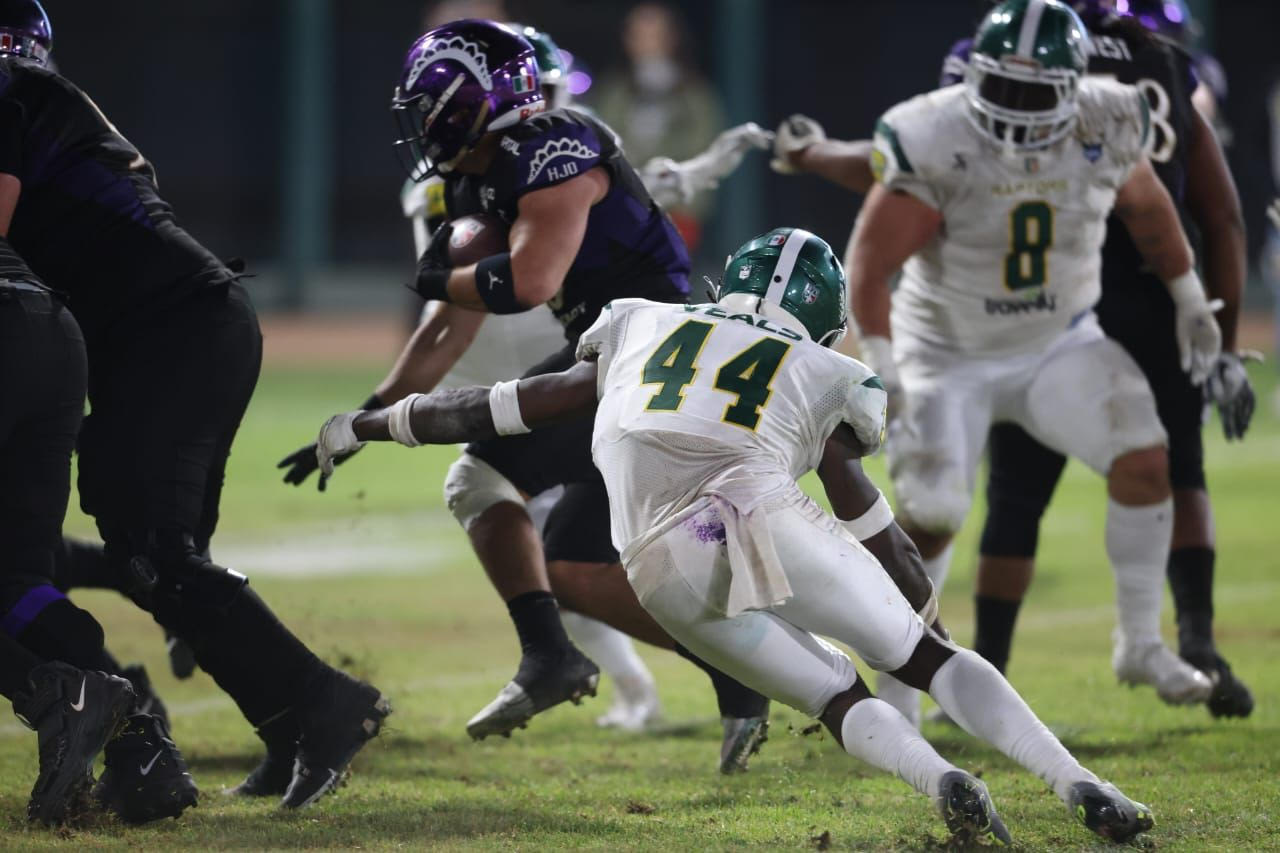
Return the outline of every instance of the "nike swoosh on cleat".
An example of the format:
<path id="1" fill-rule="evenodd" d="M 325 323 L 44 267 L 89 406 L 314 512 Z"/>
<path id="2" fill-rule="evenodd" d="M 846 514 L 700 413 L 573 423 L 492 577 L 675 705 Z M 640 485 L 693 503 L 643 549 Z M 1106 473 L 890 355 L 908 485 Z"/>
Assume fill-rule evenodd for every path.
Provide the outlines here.
<path id="1" fill-rule="evenodd" d="M 162 753 L 162 751 L 158 751 L 147 764 L 139 766 L 140 774 L 143 776 L 147 776 Z"/>
<path id="2" fill-rule="evenodd" d="M 87 677 L 82 679 L 82 682 L 78 702 L 70 703 L 73 710 L 79 712 L 83 710 L 85 703 L 85 688 Z"/>

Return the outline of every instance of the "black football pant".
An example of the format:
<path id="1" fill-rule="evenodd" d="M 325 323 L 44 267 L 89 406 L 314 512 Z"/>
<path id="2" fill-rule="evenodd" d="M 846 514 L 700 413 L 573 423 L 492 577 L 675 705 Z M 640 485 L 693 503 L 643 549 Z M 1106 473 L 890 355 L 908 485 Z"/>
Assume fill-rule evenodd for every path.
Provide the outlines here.
<path id="1" fill-rule="evenodd" d="M 251 302 L 241 286 L 229 279 L 171 304 L 117 324 L 100 340 L 89 340 L 89 398 L 91 410 L 81 431 L 79 488 L 83 509 L 96 519 L 110 568 L 125 591 L 152 614 L 158 623 L 190 644 L 200 665 L 236 702 L 254 725 L 292 706 L 325 667 L 273 614 L 239 573 L 213 563 L 205 556 L 216 525 L 225 467 L 238 426 L 256 385 L 261 361 L 261 335 Z"/>
<path id="2" fill-rule="evenodd" d="M 56 297 L 44 289 L 24 283 L 0 282 L 0 631 L 6 639 L 0 689 L 6 696 L 25 687 L 33 662 L 57 659 L 85 669 L 111 668 L 102 646 L 102 629 L 90 614 L 76 607 L 52 585 L 56 553 L 62 549 L 61 531 L 69 496 L 71 457 L 83 414 L 86 382 L 85 344 L 78 325 Z"/>

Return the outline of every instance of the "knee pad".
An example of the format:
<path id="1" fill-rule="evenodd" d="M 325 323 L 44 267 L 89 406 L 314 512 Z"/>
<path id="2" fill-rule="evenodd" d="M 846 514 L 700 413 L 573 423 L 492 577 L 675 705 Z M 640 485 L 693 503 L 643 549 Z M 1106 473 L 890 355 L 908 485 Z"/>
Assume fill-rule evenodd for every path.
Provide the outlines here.
<path id="1" fill-rule="evenodd" d="M 923 476 L 919 473 L 908 470 L 899 472 L 894 479 L 895 494 L 898 502 L 897 515 L 922 531 L 934 534 L 948 534 L 957 532 L 962 526 L 969 509 L 971 500 L 968 489 L 958 471 L 952 472 L 940 472 L 934 476 Z"/>
<path id="2" fill-rule="evenodd" d="M 463 453 L 450 467 L 444 482 L 444 498 L 447 506 L 464 530 L 468 530 L 485 511 L 498 503 L 512 502 L 523 507 L 525 501 L 520 492 L 512 483 L 489 464 L 468 453 Z"/>

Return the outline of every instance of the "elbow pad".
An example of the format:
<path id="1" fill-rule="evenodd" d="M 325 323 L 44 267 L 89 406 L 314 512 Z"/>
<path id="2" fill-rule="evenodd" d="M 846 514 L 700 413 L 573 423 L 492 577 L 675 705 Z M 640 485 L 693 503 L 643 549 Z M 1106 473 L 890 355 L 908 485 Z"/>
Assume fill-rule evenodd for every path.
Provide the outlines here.
<path id="1" fill-rule="evenodd" d="M 533 307 L 521 304 L 515 295 L 514 280 L 510 253 L 502 253 L 485 258 L 477 263 L 475 277 L 476 291 L 491 314 L 511 314 L 524 312 Z"/>

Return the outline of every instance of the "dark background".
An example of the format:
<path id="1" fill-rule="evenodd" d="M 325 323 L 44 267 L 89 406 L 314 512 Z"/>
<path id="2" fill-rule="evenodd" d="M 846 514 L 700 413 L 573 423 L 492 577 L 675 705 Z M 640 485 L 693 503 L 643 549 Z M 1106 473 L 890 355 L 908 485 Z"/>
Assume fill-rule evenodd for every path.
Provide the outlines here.
<path id="1" fill-rule="evenodd" d="M 409 231 L 397 205 L 402 176 L 391 149 L 392 123 L 387 107 L 403 54 L 419 31 L 424 3 L 414 0 L 49 0 L 46 5 L 55 29 L 55 56 L 61 71 L 87 91 L 119 127 L 157 166 L 162 191 L 189 229 L 222 256 L 245 256 L 261 273 L 262 302 L 272 303 L 291 216 L 300 215 L 286 176 L 301 166 L 316 193 L 300 207 L 322 223 L 321 269 L 313 277 L 316 286 L 358 291 L 354 304 L 391 304 L 411 260 Z M 769 127 L 793 111 L 817 117 L 834 137 L 865 137 L 884 109 L 935 84 L 942 55 L 954 40 L 972 30 L 979 3 L 963 0 L 688 0 L 678 4 L 690 26 L 694 59 L 719 90 L 744 62 L 754 71 L 750 97 L 728 104 L 731 121 L 755 120 Z M 1224 110 L 1235 132 L 1231 157 L 1245 205 L 1253 247 L 1261 244 L 1264 206 L 1274 193 L 1264 98 L 1280 78 L 1280 3 L 1275 0 L 1204 0 L 1206 40 L 1228 71 L 1232 89 Z M 783 223 L 804 226 L 843 246 L 859 200 L 811 178 L 787 179 L 769 172 L 764 157 L 755 154 L 732 180 L 751 189 L 727 188 L 735 229 L 757 232 Z M 548 31 L 598 73 L 619 64 L 618 26 L 630 3 L 605 0 L 509 0 L 515 15 Z M 290 80 L 301 8 L 324 33 L 325 66 L 300 80 Z M 292 112 L 306 95 L 318 100 L 324 116 L 316 130 L 322 157 L 302 160 Z M 747 234 L 727 234 L 723 209 L 702 256 L 703 273 Z M 753 39 L 734 38 L 734 16 L 746 14 Z M 329 304 L 309 291 L 303 305 Z"/>

